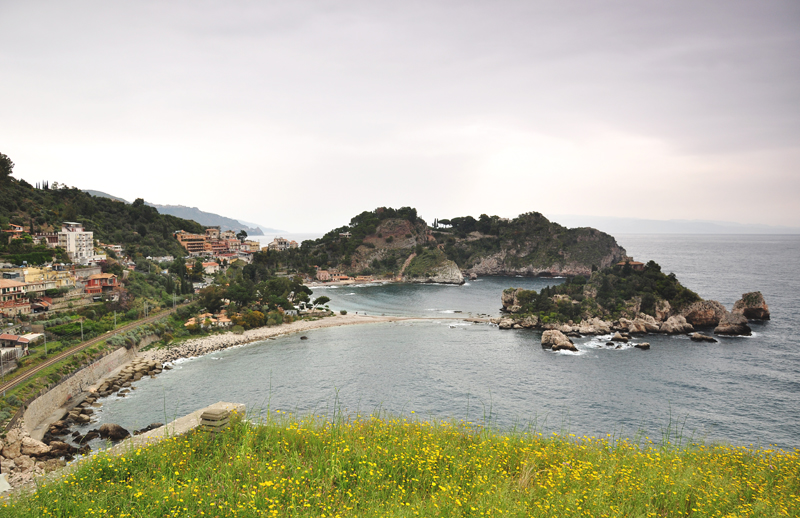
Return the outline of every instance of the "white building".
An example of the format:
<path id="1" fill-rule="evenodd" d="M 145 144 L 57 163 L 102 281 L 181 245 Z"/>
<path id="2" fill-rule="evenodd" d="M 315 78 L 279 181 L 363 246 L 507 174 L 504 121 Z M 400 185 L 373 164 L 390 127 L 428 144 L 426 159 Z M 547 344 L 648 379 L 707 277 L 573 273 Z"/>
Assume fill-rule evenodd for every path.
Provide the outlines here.
<path id="1" fill-rule="evenodd" d="M 85 231 L 81 223 L 73 222 L 64 222 L 62 225 L 62 231 L 58 233 L 58 246 L 65 250 L 73 263 L 82 264 L 88 264 L 95 261 L 106 260 L 106 255 L 96 255 L 94 251 L 93 232 Z"/>

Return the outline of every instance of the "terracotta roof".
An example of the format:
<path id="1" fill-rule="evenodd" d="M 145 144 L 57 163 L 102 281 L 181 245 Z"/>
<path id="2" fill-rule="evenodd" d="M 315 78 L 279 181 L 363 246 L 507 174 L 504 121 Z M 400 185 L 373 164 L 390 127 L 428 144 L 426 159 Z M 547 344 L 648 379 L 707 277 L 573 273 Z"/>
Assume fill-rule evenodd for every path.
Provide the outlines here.
<path id="1" fill-rule="evenodd" d="M 100 279 L 106 279 L 114 277 L 117 277 L 113 274 L 106 273 L 102 273 L 100 274 L 96 274 L 89 277 L 89 280 Z"/>
<path id="2" fill-rule="evenodd" d="M 27 285 L 25 284 L 27 283 L 15 281 L 10 279 L 0 279 L 0 288 L 4 288 L 19 287 Z"/>
<path id="3" fill-rule="evenodd" d="M 0 334 L 0 340 L 12 340 L 16 341 L 19 337 L 18 335 L 13 335 L 5 333 L 4 334 Z"/>

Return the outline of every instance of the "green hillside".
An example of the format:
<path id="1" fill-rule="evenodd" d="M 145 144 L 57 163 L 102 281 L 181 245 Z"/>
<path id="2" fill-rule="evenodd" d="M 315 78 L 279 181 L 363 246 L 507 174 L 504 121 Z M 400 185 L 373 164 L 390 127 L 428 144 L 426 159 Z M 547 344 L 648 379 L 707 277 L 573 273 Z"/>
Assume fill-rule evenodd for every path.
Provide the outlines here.
<path id="1" fill-rule="evenodd" d="M 63 187 L 46 183 L 36 186 L 12 177 L 13 163 L 1 153 L 3 172 L 0 176 L 0 228 L 7 229 L 10 223 L 21 225 L 30 233 L 60 231 L 62 221 L 74 221 L 82 223 L 88 231 L 94 232 L 94 238 L 107 244 L 122 244 L 128 253 L 157 256 L 166 255 L 183 256 L 186 252 L 173 237 L 173 231 L 182 229 L 191 232 L 203 232 L 204 228 L 196 222 L 158 213 L 157 209 L 147 206 L 140 198 L 129 205 L 119 201 L 93 196 L 76 188 Z M 0 238 L 0 259 L 18 259 L 24 256 L 32 259 L 29 263 L 42 262 L 38 256 L 52 256 L 52 250 L 45 247 L 36 247 L 30 242 L 9 243 Z"/>

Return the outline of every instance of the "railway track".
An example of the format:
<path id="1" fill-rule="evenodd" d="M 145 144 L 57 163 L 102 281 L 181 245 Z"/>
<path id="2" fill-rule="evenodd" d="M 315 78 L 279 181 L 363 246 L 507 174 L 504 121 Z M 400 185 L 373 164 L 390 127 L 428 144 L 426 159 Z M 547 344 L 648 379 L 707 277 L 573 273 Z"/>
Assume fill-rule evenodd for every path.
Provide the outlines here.
<path id="1" fill-rule="evenodd" d="M 58 353 L 30 370 L 15 377 L 11 380 L 5 383 L 0 384 L 0 394 L 1 394 L 34 377 L 43 370 L 64 359 L 104 340 L 117 333 L 128 331 L 142 325 L 147 324 L 167 316 L 176 310 L 174 309 L 169 309 L 143 319 L 122 326 L 113 331 L 108 332 L 104 334 L 81 343 L 65 351 Z"/>

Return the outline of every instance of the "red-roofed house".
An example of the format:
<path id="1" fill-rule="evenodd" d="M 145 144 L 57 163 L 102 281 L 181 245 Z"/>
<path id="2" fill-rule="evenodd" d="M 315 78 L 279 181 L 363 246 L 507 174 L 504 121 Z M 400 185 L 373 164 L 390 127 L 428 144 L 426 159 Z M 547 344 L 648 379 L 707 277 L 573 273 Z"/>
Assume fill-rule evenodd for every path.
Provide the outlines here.
<path id="1" fill-rule="evenodd" d="M 107 273 L 101 273 L 89 277 L 86 283 L 85 293 L 90 294 L 100 294 L 105 291 L 111 291 L 118 288 L 119 284 L 116 275 Z"/>

